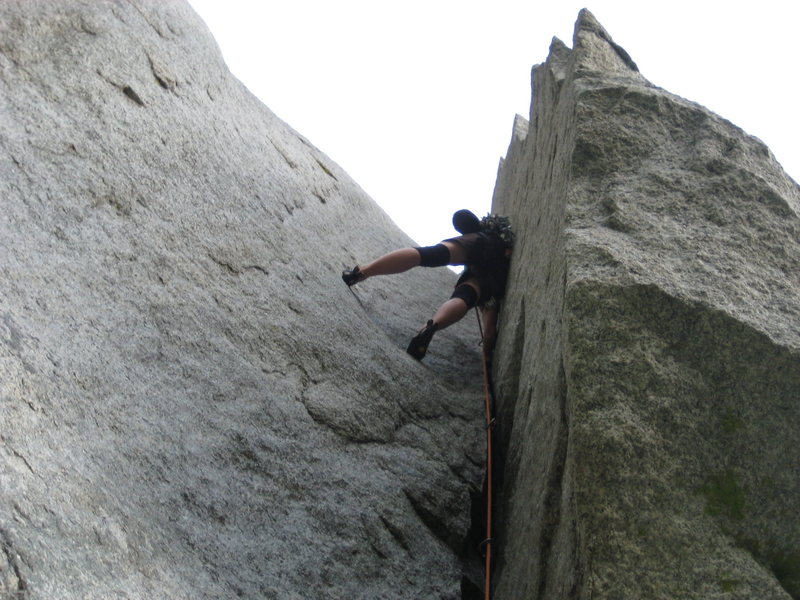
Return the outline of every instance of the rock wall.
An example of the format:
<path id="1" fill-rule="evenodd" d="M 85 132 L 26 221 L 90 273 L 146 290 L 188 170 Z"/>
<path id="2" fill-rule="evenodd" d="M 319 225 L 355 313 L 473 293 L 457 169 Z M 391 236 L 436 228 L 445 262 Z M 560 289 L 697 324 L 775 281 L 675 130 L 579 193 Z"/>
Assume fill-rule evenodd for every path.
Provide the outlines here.
<path id="1" fill-rule="evenodd" d="M 702 107 L 653 86 L 587 10 L 580 13 L 571 50 L 555 39 L 546 62 L 534 68 L 531 122 L 517 116 L 508 155 L 499 168 L 493 211 L 510 215 L 519 234 L 495 362 L 502 444 L 506 456 L 501 506 L 495 599 L 614 598 L 800 598 L 800 191 L 761 142 Z"/>
<path id="2" fill-rule="evenodd" d="M 447 270 L 416 270 L 398 277 L 370 280 L 351 294 L 338 278 L 342 268 L 411 242 L 337 165 L 264 107 L 229 73 L 208 30 L 185 3 L 174 0 L 12 0 L 0 3 L 0 271 L 2 282 L 0 314 L 0 598 L 183 598 L 460 598 L 461 556 L 469 525 L 470 497 L 480 486 L 483 445 L 481 385 L 476 326 L 471 320 L 438 335 L 423 365 L 405 355 L 405 344 L 449 291 L 455 277 Z"/>
<path id="3" fill-rule="evenodd" d="M 0 598 L 477 598 L 469 552 L 470 503 L 480 486 L 483 451 L 477 329 L 470 320 L 440 334 L 422 365 L 403 352 L 408 338 L 448 293 L 454 278 L 448 271 L 424 270 L 369 281 L 350 293 L 338 279 L 341 268 L 411 242 L 336 164 L 262 105 L 230 75 L 204 24 L 180 1 L 10 1 L 0 4 L 0 162 L 2 303 L 0 307 Z M 494 598 L 800 598 L 800 193 L 763 144 L 707 110 L 653 86 L 587 11 L 579 16 L 572 50 L 555 39 L 547 62 L 535 68 L 531 119 L 516 118 L 510 150 L 498 173 L 494 210 L 512 217 L 518 237 L 495 362 L 502 471 Z"/>

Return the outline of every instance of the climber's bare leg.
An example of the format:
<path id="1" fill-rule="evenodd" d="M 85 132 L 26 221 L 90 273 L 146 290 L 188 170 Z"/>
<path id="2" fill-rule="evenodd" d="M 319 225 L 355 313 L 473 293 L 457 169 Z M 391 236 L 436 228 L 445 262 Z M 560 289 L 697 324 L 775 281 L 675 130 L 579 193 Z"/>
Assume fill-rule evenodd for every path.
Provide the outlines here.
<path id="1" fill-rule="evenodd" d="M 465 316 L 469 309 L 466 302 L 460 298 L 451 298 L 442 304 L 433 316 L 433 320 L 436 325 L 437 331 L 445 328 L 457 322 Z M 476 292 L 478 297 L 480 297 L 480 288 L 476 280 L 471 279 L 461 284 L 471 286 Z"/>
<path id="2" fill-rule="evenodd" d="M 388 275 L 402 273 L 420 265 L 421 258 L 419 252 L 414 248 L 406 248 L 391 252 L 359 268 L 365 278 L 381 275 Z M 466 250 L 459 244 L 453 242 L 443 241 L 443 245 L 448 248 L 450 259 L 448 265 L 464 265 L 466 260 Z"/>
<path id="3" fill-rule="evenodd" d="M 381 275 L 387 275 L 401 273 L 420 265 L 420 254 L 415 248 L 406 248 L 393 251 L 373 261 L 359 269 L 365 278 Z"/>

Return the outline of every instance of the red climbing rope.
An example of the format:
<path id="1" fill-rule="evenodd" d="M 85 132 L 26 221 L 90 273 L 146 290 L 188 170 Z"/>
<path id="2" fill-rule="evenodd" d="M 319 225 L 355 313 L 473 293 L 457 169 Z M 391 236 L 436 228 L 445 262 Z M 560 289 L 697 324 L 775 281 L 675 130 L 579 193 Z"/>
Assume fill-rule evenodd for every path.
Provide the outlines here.
<path id="1" fill-rule="evenodd" d="M 493 441 L 492 437 L 494 421 L 492 416 L 491 393 L 489 375 L 488 355 L 484 345 L 483 350 L 483 370 L 484 378 L 486 434 L 487 453 L 486 470 L 486 538 L 484 544 L 486 554 L 485 563 L 485 600 L 491 600 L 491 570 L 492 548 L 492 473 L 493 469 L 492 460 L 492 449 Z"/>
<path id="2" fill-rule="evenodd" d="M 485 342 L 480 317 L 476 307 L 476 312 L 482 343 L 482 360 L 484 384 L 485 406 L 486 455 L 486 536 L 482 545 L 485 551 L 485 573 L 484 596 L 485 600 L 491 600 L 492 518 L 492 501 L 493 497 L 492 480 L 493 466 L 492 462 L 493 434 L 494 423 L 489 356 Z"/>

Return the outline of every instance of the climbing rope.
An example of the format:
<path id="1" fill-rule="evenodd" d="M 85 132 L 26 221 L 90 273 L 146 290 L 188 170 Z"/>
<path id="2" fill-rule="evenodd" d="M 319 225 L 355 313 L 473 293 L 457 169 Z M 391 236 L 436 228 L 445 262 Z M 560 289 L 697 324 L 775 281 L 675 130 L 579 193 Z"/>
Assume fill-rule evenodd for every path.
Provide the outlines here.
<path id="1" fill-rule="evenodd" d="M 489 354 L 484 343 L 484 336 L 479 313 L 476 306 L 476 312 L 481 338 L 485 404 L 486 455 L 486 529 L 485 538 L 481 545 L 485 552 L 485 572 L 484 595 L 485 600 L 491 600 L 492 537 L 492 504 L 493 494 L 492 479 L 493 465 L 492 461 L 493 431 L 495 421 L 493 407 L 493 393 L 491 384 Z"/>

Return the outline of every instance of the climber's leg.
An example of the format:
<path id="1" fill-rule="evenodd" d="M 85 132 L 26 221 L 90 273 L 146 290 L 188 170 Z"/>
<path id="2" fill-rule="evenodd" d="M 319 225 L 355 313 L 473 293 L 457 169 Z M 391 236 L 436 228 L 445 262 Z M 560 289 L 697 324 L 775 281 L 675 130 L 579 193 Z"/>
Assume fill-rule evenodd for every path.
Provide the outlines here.
<path id="1" fill-rule="evenodd" d="M 364 280 L 369 277 L 379 275 L 385 275 L 401 273 L 420 265 L 421 255 L 416 248 L 406 248 L 393 251 L 371 262 L 363 267 L 356 266 L 352 269 L 342 271 L 342 279 L 349 287 Z"/>
<path id="2" fill-rule="evenodd" d="M 437 330 L 443 329 L 455 323 L 465 316 L 468 311 L 476 305 L 480 294 L 480 289 L 476 279 L 470 279 L 456 287 L 450 299 L 441 305 L 434 315 L 433 320 L 436 325 Z"/>
<path id="3" fill-rule="evenodd" d="M 420 265 L 420 254 L 415 248 L 404 248 L 389 253 L 359 268 L 365 279 L 366 278 L 379 275 L 387 275 L 401 273 Z"/>
<path id="4" fill-rule="evenodd" d="M 349 287 L 372 276 L 396 274 L 404 272 L 417 266 L 432 267 L 451 265 L 464 265 L 466 261 L 467 251 L 462 245 L 451 241 L 444 241 L 433 246 L 408 248 L 393 251 L 381 257 L 362 267 L 357 266 L 342 272 L 342 278 Z"/>
<path id="5" fill-rule="evenodd" d="M 451 298 L 441 305 L 433 317 L 426 325 L 411 341 L 407 349 L 408 354 L 420 361 L 425 355 L 429 344 L 435 332 L 449 326 L 463 318 L 470 308 L 475 306 L 480 296 L 480 289 L 476 279 L 470 279 L 456 287 Z"/>

